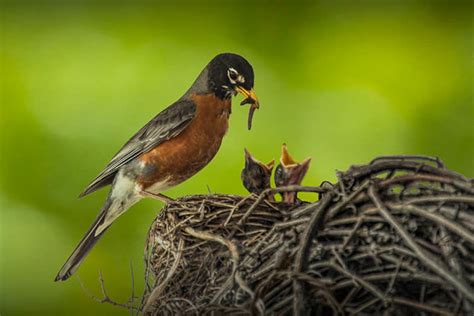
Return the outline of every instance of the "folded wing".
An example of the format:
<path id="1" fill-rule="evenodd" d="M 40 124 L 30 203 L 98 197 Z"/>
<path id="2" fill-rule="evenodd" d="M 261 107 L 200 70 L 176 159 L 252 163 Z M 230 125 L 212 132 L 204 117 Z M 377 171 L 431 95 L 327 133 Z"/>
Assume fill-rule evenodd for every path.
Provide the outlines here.
<path id="1" fill-rule="evenodd" d="M 80 197 L 87 195 L 112 182 L 117 172 L 120 168 L 141 155 L 151 150 L 161 143 L 178 135 L 189 125 L 195 114 L 196 110 L 196 106 L 192 101 L 186 100 L 182 100 L 173 104 L 161 112 L 137 132 L 119 151 L 112 159 L 98 176 L 92 181 L 80 195 Z"/>

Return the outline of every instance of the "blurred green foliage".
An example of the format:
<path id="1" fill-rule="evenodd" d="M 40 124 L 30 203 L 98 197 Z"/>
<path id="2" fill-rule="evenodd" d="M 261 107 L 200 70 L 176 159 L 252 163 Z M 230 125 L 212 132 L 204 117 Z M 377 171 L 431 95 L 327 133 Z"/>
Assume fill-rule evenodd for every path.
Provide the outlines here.
<path id="1" fill-rule="evenodd" d="M 200 3 L 186 2 L 162 4 L 95 4 L 91 1 L 65 4 L 3 3 L 1 8 L 0 207 L 0 314 L 93 315 L 128 313 L 113 306 L 98 304 L 85 294 L 76 277 L 64 283 L 54 283 L 53 278 L 100 208 L 107 190 L 103 190 L 79 201 L 76 196 L 132 134 L 152 117 L 183 94 L 207 62 L 218 53 L 228 51 L 240 53 L 249 59 L 256 70 L 256 87 L 262 106 L 256 113 L 252 132 L 246 130 L 247 108 L 242 109 L 235 103 L 229 132 L 218 155 L 208 167 L 192 179 L 167 193 L 172 196 L 207 192 L 208 187 L 214 192 L 245 194 L 239 179 L 245 146 L 262 161 L 278 158 L 281 144 L 285 141 L 296 158 L 314 157 L 305 185 L 317 185 L 324 179 L 335 180 L 335 169 L 344 170 L 354 163 L 363 163 L 378 155 L 395 154 L 423 154 L 440 156 L 450 168 L 472 177 L 474 173 L 474 120 L 472 78 L 472 10 L 470 2 L 384 2 L 380 4 L 313 2 L 306 3 L 277 1 L 227 3 L 222 2 Z M 110 296 L 119 301 L 125 301 L 131 292 L 130 263 L 134 269 L 136 294 L 143 288 L 143 247 L 148 228 L 161 204 L 155 201 L 143 201 L 120 219 L 95 248 L 77 273 L 87 288 L 99 296 L 98 270 L 102 270 Z"/>

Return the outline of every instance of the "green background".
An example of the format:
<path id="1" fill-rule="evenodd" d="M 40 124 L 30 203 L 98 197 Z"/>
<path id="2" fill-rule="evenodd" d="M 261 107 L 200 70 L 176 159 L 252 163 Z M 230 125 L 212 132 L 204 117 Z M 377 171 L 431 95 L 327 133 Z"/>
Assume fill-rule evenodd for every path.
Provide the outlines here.
<path id="1" fill-rule="evenodd" d="M 474 173 L 474 153 L 472 69 L 473 37 L 471 3 L 441 2 L 348 2 L 286 3 L 281 1 L 253 2 L 235 2 L 146 4 L 65 2 L 46 4 L 31 2 L 2 4 L 1 10 L 0 207 L 0 315 L 44 314 L 83 315 L 128 314 L 126 310 L 95 302 L 82 290 L 76 276 L 63 283 L 53 283 L 56 273 L 90 224 L 103 203 L 107 189 L 82 199 L 75 198 L 126 140 L 147 121 L 183 94 L 207 62 L 218 53 L 228 51 L 242 54 L 253 64 L 256 74 L 256 89 L 262 108 L 256 112 L 252 132 L 246 130 L 247 109 L 237 106 L 242 97 L 235 99 L 230 129 L 217 156 L 209 166 L 190 180 L 166 194 L 173 196 L 207 192 L 208 187 L 214 192 L 244 194 L 239 177 L 243 162 L 243 148 L 247 147 L 258 158 L 265 161 L 278 158 L 281 144 L 285 141 L 297 160 L 310 156 L 314 158 L 305 185 L 317 185 L 323 180 L 335 180 L 335 169 L 344 170 L 352 164 L 367 162 L 379 154 L 415 154 L 438 155 L 452 169 L 472 177 Z M 131 293 L 130 262 L 135 274 L 135 292 L 141 292 L 143 284 L 143 248 L 147 229 L 161 206 L 160 202 L 144 200 L 117 221 L 84 262 L 77 274 L 89 290 L 100 296 L 98 270 L 102 270 L 110 297 L 124 302 Z"/>

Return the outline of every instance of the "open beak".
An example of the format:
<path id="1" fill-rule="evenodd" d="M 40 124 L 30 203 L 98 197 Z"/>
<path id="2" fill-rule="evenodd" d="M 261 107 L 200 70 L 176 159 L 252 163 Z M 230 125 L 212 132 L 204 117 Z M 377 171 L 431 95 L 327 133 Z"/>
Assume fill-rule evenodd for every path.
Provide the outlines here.
<path id="1" fill-rule="evenodd" d="M 249 90 L 246 89 L 240 86 L 235 86 L 235 90 L 243 95 L 244 95 L 245 99 L 240 103 L 241 105 L 250 104 L 251 104 L 249 111 L 248 120 L 248 127 L 249 131 L 251 129 L 253 116 L 255 110 L 259 108 L 259 102 L 254 90 L 253 89 Z"/>
<path id="2" fill-rule="evenodd" d="M 288 152 L 287 145 L 284 143 L 282 146 L 280 163 L 285 167 L 292 165 L 296 165 L 297 164 L 295 161 Z"/>
<path id="3" fill-rule="evenodd" d="M 276 162 L 273 160 L 266 164 L 258 160 L 254 157 L 251 154 L 245 147 L 244 149 L 246 162 L 248 165 L 252 163 L 260 165 L 262 168 L 268 171 L 270 171 L 270 174 L 274 166 L 274 162 Z"/>

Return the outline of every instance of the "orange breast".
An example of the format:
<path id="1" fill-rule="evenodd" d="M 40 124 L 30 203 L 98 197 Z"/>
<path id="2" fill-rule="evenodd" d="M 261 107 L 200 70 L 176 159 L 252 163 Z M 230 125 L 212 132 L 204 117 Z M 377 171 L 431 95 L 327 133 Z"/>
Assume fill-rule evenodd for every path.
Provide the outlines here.
<path id="1" fill-rule="evenodd" d="M 230 100 L 222 100 L 213 95 L 193 95 L 192 98 L 196 105 L 196 115 L 186 129 L 177 136 L 159 145 L 155 148 L 139 157 L 139 159 L 146 164 L 154 167 L 152 172 L 137 179 L 142 186 L 145 189 L 158 182 L 167 181 L 167 187 L 173 186 L 191 177 L 209 163 L 216 154 L 221 144 L 221 142 L 228 128 L 228 121 L 231 110 L 231 104 Z"/>

